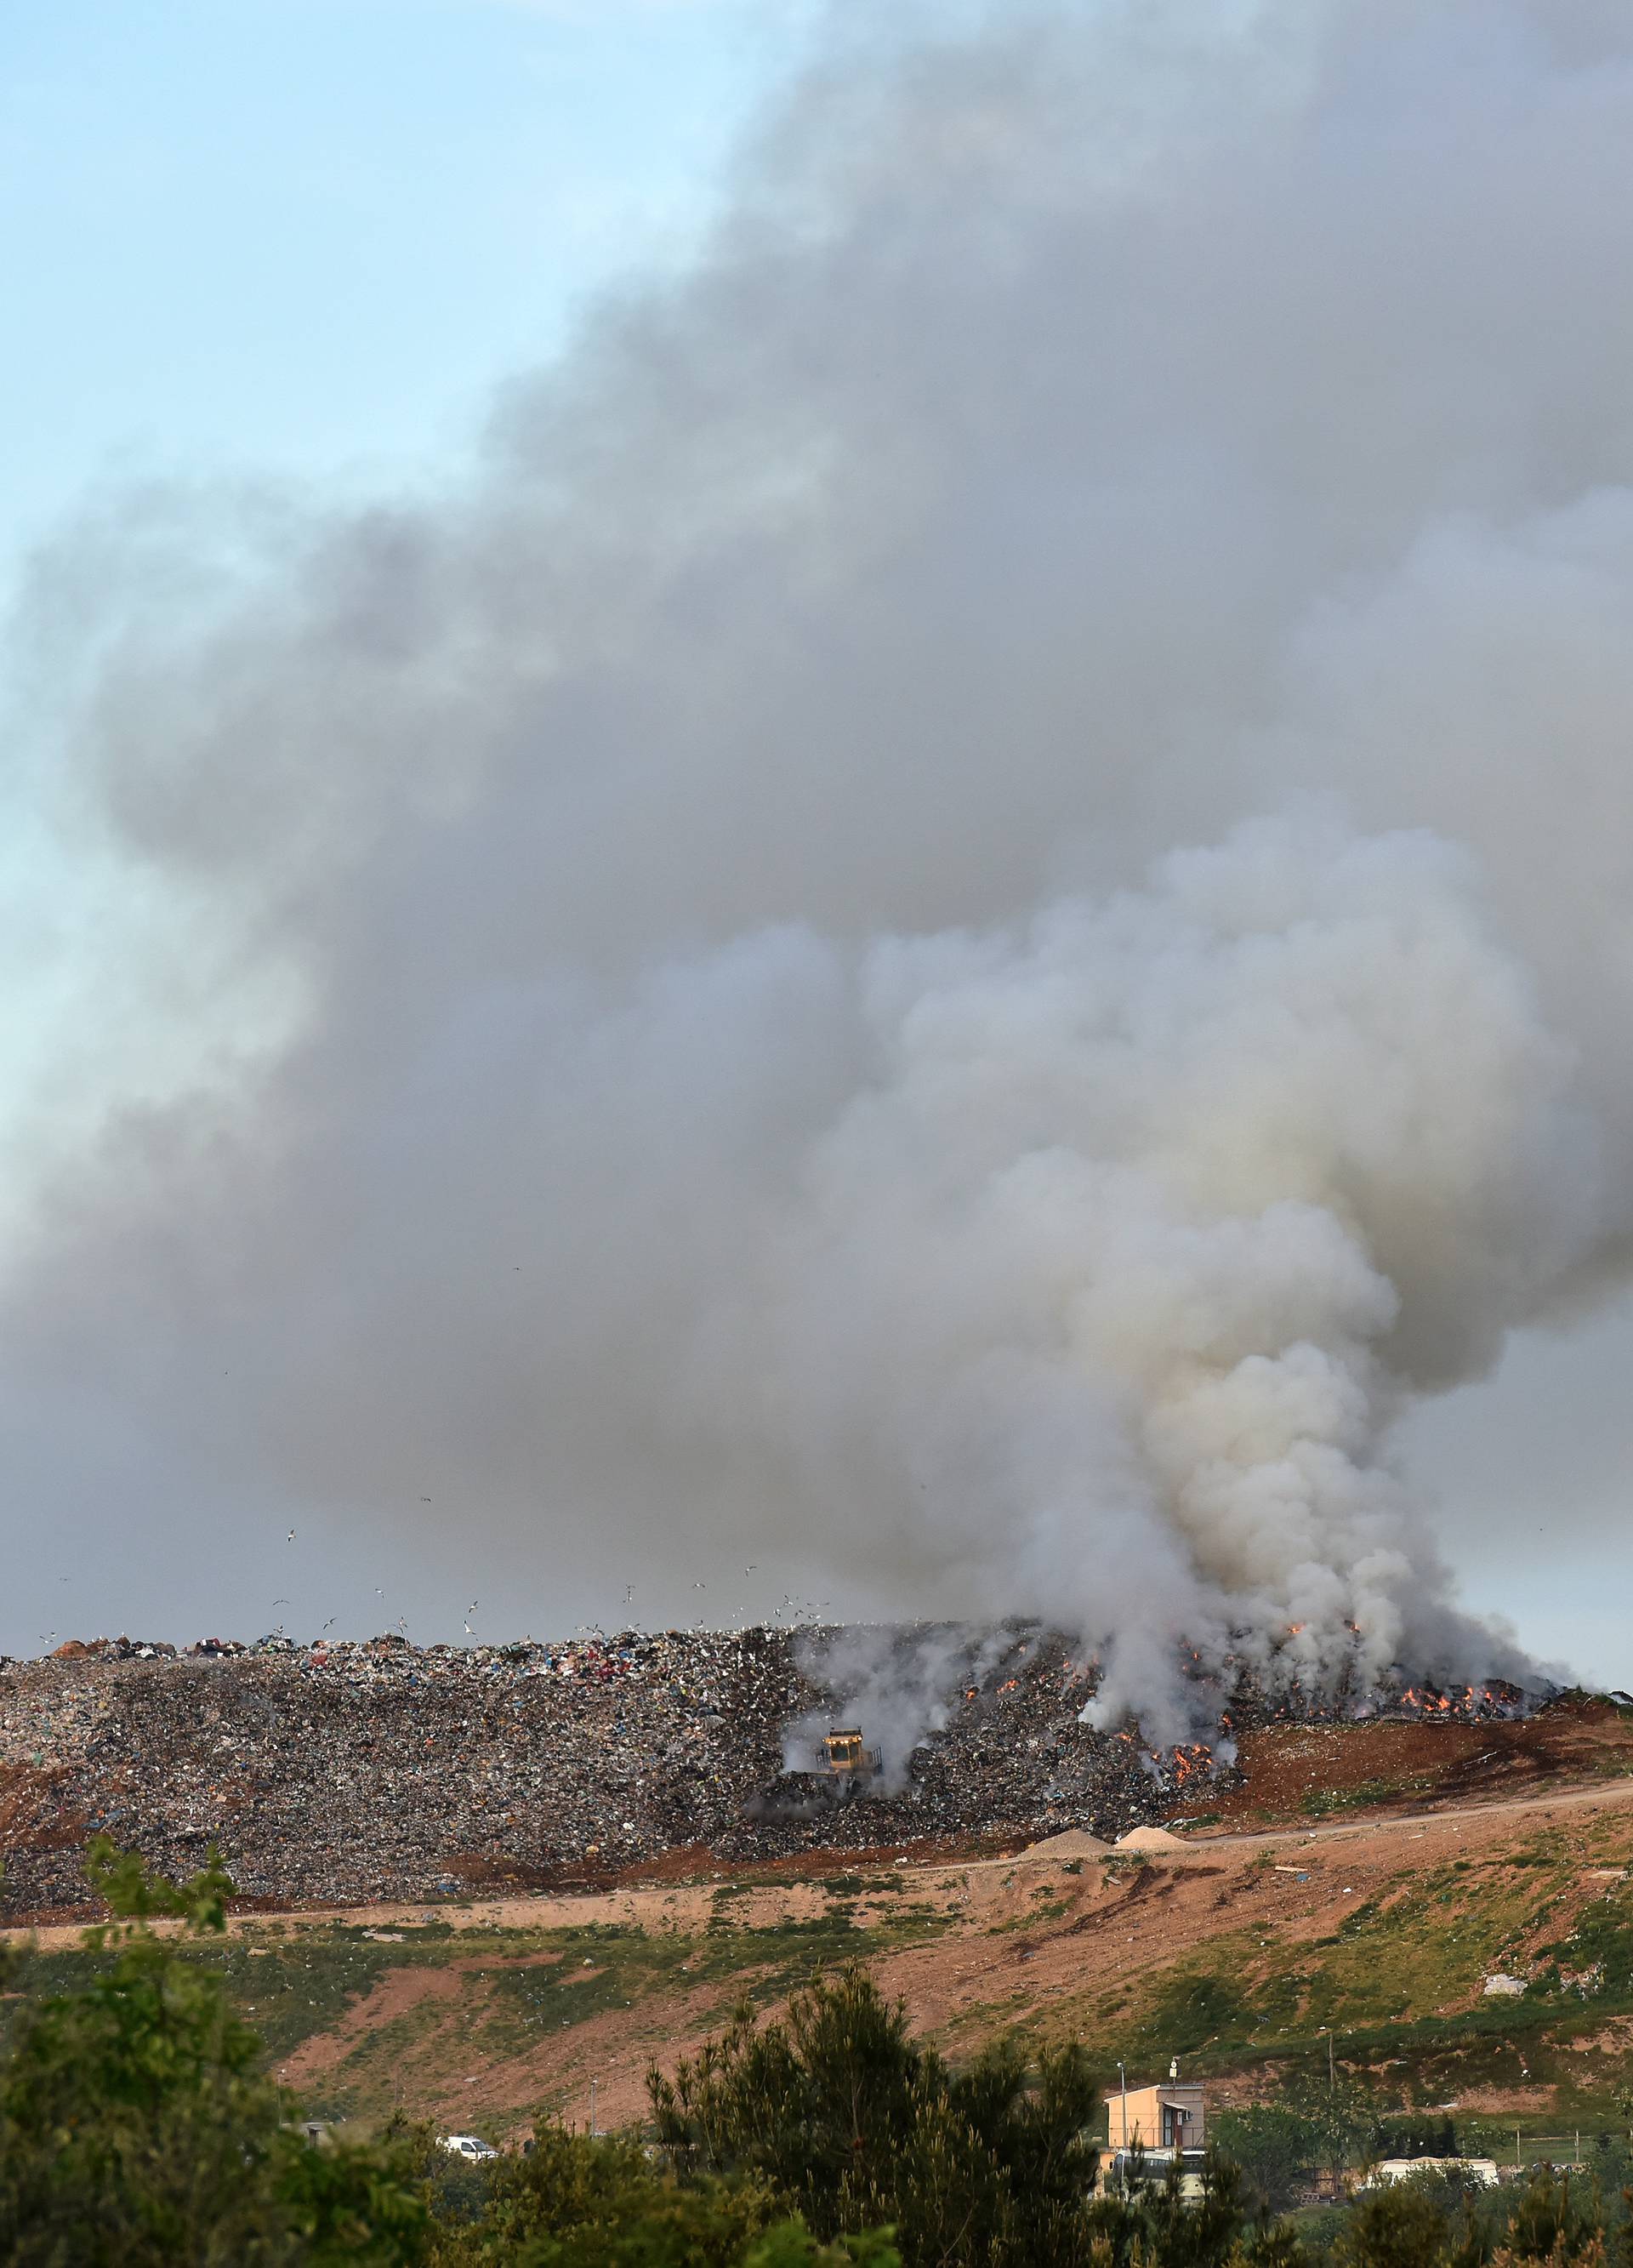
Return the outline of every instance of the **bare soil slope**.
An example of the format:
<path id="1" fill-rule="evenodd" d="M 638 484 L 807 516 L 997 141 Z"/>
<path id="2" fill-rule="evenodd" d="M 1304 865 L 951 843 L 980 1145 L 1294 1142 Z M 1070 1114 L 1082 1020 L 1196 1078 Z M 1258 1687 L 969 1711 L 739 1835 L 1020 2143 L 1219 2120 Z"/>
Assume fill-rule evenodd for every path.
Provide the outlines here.
<path id="1" fill-rule="evenodd" d="M 650 1867 L 593 1893 L 500 1896 L 434 1908 L 400 1901 L 343 1913 L 239 1914 L 221 1961 L 290 2081 L 327 2113 L 379 2117 L 394 2107 L 497 2135 L 517 2131 L 539 2107 L 585 2120 L 593 2080 L 603 2124 L 640 2115 L 644 2071 L 698 2044 L 742 1995 L 769 2009 L 816 1969 L 864 1959 L 923 2029 L 960 2054 L 997 2035 L 1084 2040 L 1108 2077 L 1119 2056 L 1135 2071 L 1162 2070 L 1175 2053 L 1227 2099 L 1267 2092 L 1286 2071 L 1325 2063 L 1329 2031 L 1340 2060 L 1390 2089 L 1531 2124 L 1610 2116 L 1608 2089 L 1633 2042 L 1633 1738 L 1607 1705 L 1563 1704 L 1528 1727 L 1276 1728 L 1249 1742 L 1245 1786 L 1214 1804 L 1240 1822 L 1177 1828 L 1183 1847 L 1101 1852 L 1048 1838 L 1024 1852 L 895 1850 L 813 1868 L 788 1859 L 729 1868 L 694 1853 L 692 1880 L 651 1879 Z M 1496 1764 L 1507 1793 L 1468 1802 L 1466 1775 Z M 81 1962 L 66 1928 L 41 1933 L 44 1962 Z M 1484 1979 L 1498 1970 L 1526 1980 L 1520 1998 L 1488 1998 Z"/>

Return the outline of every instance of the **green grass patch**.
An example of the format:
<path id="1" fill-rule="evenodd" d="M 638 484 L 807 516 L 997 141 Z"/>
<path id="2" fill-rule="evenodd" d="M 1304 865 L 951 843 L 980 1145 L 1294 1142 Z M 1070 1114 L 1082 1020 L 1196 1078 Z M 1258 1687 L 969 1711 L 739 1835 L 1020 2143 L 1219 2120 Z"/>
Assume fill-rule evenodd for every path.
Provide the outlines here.
<path id="1" fill-rule="evenodd" d="M 1324 1817 L 1352 1809 L 1373 1806 L 1422 1790 L 1427 1784 L 1422 1780 L 1394 1781 L 1374 1778 L 1349 1788 L 1311 1790 L 1301 1800 L 1300 1811 L 1307 1816 Z"/>

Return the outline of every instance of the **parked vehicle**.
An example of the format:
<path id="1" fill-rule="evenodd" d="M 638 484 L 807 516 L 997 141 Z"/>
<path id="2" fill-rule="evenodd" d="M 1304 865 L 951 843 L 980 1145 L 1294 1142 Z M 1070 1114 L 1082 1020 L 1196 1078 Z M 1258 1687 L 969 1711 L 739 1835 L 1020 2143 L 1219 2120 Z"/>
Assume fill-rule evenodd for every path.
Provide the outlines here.
<path id="1" fill-rule="evenodd" d="M 469 2161 L 479 2162 L 497 2159 L 498 2151 L 478 2137 L 467 2134 L 440 2136 L 438 2142 L 442 2148 Z"/>

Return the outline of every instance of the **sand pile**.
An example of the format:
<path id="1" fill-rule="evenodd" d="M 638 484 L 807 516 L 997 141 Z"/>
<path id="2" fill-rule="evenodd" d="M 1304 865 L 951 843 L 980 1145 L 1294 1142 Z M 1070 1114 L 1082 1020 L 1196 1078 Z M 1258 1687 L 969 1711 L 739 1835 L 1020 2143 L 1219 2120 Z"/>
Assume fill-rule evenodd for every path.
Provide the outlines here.
<path id="1" fill-rule="evenodd" d="M 1072 1829 L 1063 1831 L 1028 1845 L 1021 1855 L 1026 1859 L 1045 1859 L 1054 1860 L 1084 1859 L 1108 1856 L 1114 1846 L 1086 1830 Z"/>

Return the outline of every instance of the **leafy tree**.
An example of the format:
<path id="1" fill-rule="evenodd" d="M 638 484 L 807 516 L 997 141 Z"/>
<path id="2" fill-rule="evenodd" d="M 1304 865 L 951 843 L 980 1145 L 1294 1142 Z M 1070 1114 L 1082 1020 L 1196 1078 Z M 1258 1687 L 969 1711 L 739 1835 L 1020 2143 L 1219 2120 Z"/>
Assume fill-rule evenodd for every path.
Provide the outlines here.
<path id="1" fill-rule="evenodd" d="M 1345 2075 L 1334 2081 L 1328 2073 L 1317 2074 L 1298 2073 L 1290 2079 L 1285 2090 L 1286 2106 L 1304 2121 L 1316 2144 L 1315 2162 L 1324 2169 L 1336 2191 L 1350 2164 L 1368 2155 L 1376 2123 L 1374 2103 L 1367 2089 Z"/>
<path id="2" fill-rule="evenodd" d="M 1290 2253 L 1263 2245 L 1245 2251 L 1241 2242 L 1245 2221 L 1240 2171 L 1212 2149 L 1203 2165 L 1200 2195 L 1187 2194 L 1188 2183 L 1177 2161 L 1145 2162 L 1138 2152 L 1126 2171 L 1122 2191 L 1100 2198 L 1086 2212 L 1092 2247 L 1106 2268 L 1221 2268 L 1246 2258 L 1264 2262 L 1266 2268 L 1289 2268 L 1299 2257 L 1296 2243 Z"/>
<path id="3" fill-rule="evenodd" d="M 1582 2258 L 1602 2237 L 1604 2217 L 1601 2204 L 1591 2183 L 1572 2184 L 1570 2178 L 1544 2167 L 1533 2175 L 1515 2202 L 1509 2217 L 1508 2248 L 1519 2259 L 1570 2262 Z"/>
<path id="4" fill-rule="evenodd" d="M 444 2229 L 435 2257 L 437 2268 L 900 2268 L 899 2257 L 881 2231 L 827 2247 L 799 2222 L 777 2215 L 769 2190 L 761 2183 L 704 2176 L 685 2184 L 629 2137 L 590 2138 L 541 2119 L 530 2154 L 504 2158 L 491 2169 L 486 2208 L 472 2227 Z"/>
<path id="5" fill-rule="evenodd" d="M 1012 2050 L 996 2046 L 960 2073 L 909 2038 L 903 2008 L 887 2004 L 864 1973 L 852 1970 L 835 1982 L 820 1981 L 791 2000 L 786 2019 L 760 2027 L 747 2007 L 670 2080 L 652 2071 L 648 2086 L 658 2138 L 682 2176 L 743 2175 L 763 2183 L 825 2239 L 890 2225 L 905 2264 L 971 2262 L 1039 2268 L 1080 2259 L 1098 2150 L 1086 2133 L 1098 2099 L 1081 2050 L 1070 2047 L 1042 2057 L 1034 2074 Z"/>
<path id="6" fill-rule="evenodd" d="M 785 2221 L 774 2228 L 745 2255 L 742 2268 L 901 2268 L 901 2256 L 891 2241 L 892 2232 L 886 2230 L 842 2238 L 831 2246 L 822 2244 L 798 2222 Z"/>
<path id="7" fill-rule="evenodd" d="M 1390 2184 L 1364 2196 L 1353 2207 L 1330 2255 L 1334 2268 L 1446 2268 L 1451 2248 L 1451 2230 L 1445 2215 L 1435 2200 L 1411 2183 Z"/>
<path id="8" fill-rule="evenodd" d="M 1371 2153 L 1373 2157 L 1411 2159 L 1425 2156 L 1456 2156 L 1459 2146 L 1454 2121 L 1449 2114 L 1419 2114 L 1377 2119 L 1372 2126 Z"/>
<path id="9" fill-rule="evenodd" d="M 1211 2150 L 1203 2166 L 1200 2197 L 1186 2198 L 1178 2161 L 1172 2162 L 1166 2182 L 1141 2196 L 1136 2207 L 1144 2224 L 1143 2250 L 1162 2268 L 1219 2268 L 1232 2253 L 1244 2222 L 1239 2170 Z"/>
<path id="10" fill-rule="evenodd" d="M 759 2185 L 708 2183 L 685 2189 L 652 2163 L 631 2138 L 580 2136 L 541 2119 L 531 2153 L 504 2157 L 489 2172 L 486 2207 L 467 2230 L 445 2231 L 438 2262 L 501 2262 L 517 2268 L 603 2268 L 603 2264 L 722 2264 L 722 2268 L 739 2262 L 773 2217 L 769 2195 Z"/>
<path id="11" fill-rule="evenodd" d="M 1237 2110 L 1225 2110 L 1210 2118 L 1210 2132 L 1220 2152 L 1240 2169 L 1246 2186 L 1263 2213 L 1281 2212 L 1291 2203 L 1309 2169 L 1325 2161 L 1328 2147 L 1326 2137 L 1311 2122 L 1284 2105 L 1256 2104 Z"/>
<path id="12" fill-rule="evenodd" d="M 172 1883 L 101 1839 L 92 1845 L 85 1871 L 114 1918 L 85 1933 L 87 1948 L 116 1957 L 81 1989 L 28 2007 L 0 2071 L 0 2257 L 19 2268 L 257 2268 L 353 2263 L 387 2268 L 423 2258 L 429 2224 L 401 2156 L 389 2149 L 315 2152 L 286 2127 L 284 2098 L 260 2072 L 260 2041 L 228 2008 L 222 1982 L 151 1926 L 158 1918 L 179 1922 L 182 1937 L 222 1930 L 231 1884 L 215 1855 L 188 1883 Z"/>

